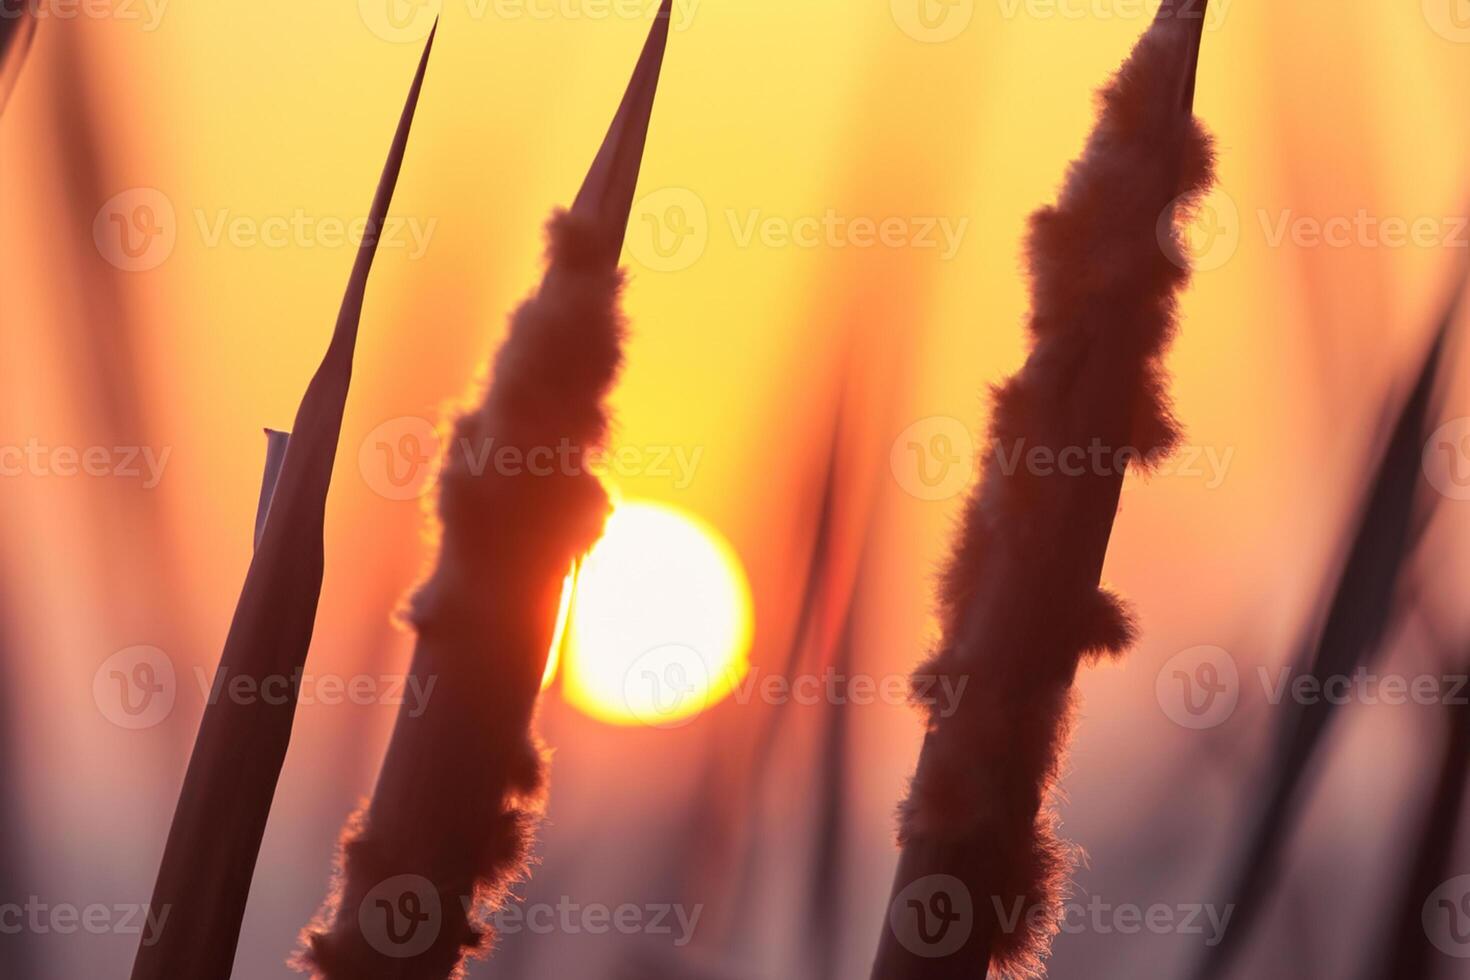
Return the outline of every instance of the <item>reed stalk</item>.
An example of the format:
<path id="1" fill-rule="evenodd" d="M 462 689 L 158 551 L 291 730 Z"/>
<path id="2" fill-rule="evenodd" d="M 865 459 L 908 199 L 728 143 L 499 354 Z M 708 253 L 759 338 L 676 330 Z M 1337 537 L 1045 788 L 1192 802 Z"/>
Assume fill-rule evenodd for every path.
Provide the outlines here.
<path id="1" fill-rule="evenodd" d="M 290 738 L 296 704 L 295 682 L 306 660 L 322 585 L 324 512 L 350 379 L 354 347 L 373 258 L 400 171 L 433 40 L 432 32 L 417 68 L 369 214 L 367 231 L 357 254 L 328 349 L 300 404 L 258 547 L 251 561 L 220 661 L 217 677 L 231 681 L 248 676 L 263 692 L 285 684 L 287 698 L 215 699 L 205 709 L 162 859 L 150 907 L 169 912 L 165 927 L 154 941 L 141 943 L 132 972 L 133 980 L 206 980 L 229 977 L 261 841 Z"/>
<path id="2" fill-rule="evenodd" d="M 1099 582 L 1124 476 L 1123 466 L 1094 463 L 1052 468 L 1005 467 L 992 454 L 970 499 L 940 591 L 940 648 L 916 676 L 944 676 L 967 685 L 959 706 L 947 719 L 932 711 L 909 795 L 900 809 L 900 859 L 872 977 L 876 980 L 973 980 L 991 969 L 1008 976 L 1037 976 L 1060 922 L 1062 893 L 1076 850 L 1058 836 L 1054 794 L 1073 712 L 1073 682 L 1078 666 L 1129 646 L 1135 629 L 1120 601 Z M 1178 436 L 1166 399 L 1162 355 L 1176 324 L 1176 297 L 1189 277 L 1177 236 L 1159 240 L 1160 219 L 1198 199 L 1212 181 L 1212 144 L 1193 118 L 1194 78 L 1203 26 L 1203 5 L 1167 2 L 1101 98 L 1099 118 L 1081 159 L 1071 167 L 1057 203 L 1033 216 L 1029 241 L 1032 349 L 1022 371 L 996 390 L 990 444 L 1050 448 L 1054 460 L 1072 459 L 1096 446 L 1145 470 L 1167 456 Z"/>
<path id="3" fill-rule="evenodd" d="M 410 671 L 435 692 L 419 713 L 401 709 L 371 799 L 344 829 L 334 886 L 316 920 L 305 930 L 296 966 L 328 980 L 364 977 L 433 980 L 464 975 L 468 960 L 487 952 L 494 933 L 489 917 L 507 900 L 509 887 L 526 874 L 527 857 L 545 793 L 546 765 L 532 723 L 567 571 L 598 540 L 610 505 L 601 481 L 581 461 L 606 438 L 609 421 L 605 400 L 621 367 L 624 320 L 618 305 L 624 279 L 617 262 L 632 202 L 669 26 L 670 3 L 665 0 L 610 129 L 570 210 L 556 214 L 550 222 L 547 268 L 541 285 L 512 316 L 509 334 L 495 359 L 491 380 L 478 404 L 455 420 L 439 479 L 437 559 L 410 603 L 409 618 L 418 635 Z M 571 461 L 540 472 L 472 466 L 480 449 L 514 447 L 527 460 L 538 450 L 565 448 Z"/>

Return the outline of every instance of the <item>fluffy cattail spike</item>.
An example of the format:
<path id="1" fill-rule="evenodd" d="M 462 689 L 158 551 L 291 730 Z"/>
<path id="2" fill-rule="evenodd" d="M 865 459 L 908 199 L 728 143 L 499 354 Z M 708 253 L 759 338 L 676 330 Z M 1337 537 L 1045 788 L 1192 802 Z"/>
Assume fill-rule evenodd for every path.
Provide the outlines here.
<path id="1" fill-rule="evenodd" d="M 527 872 L 530 846 L 544 800 L 546 764 L 532 724 L 566 575 L 600 536 L 611 502 L 601 482 L 584 461 L 604 440 L 609 422 L 605 401 L 622 363 L 621 273 L 616 264 L 644 140 L 667 25 L 661 14 L 613 128 L 572 211 L 556 213 L 550 224 L 547 268 L 540 286 L 514 314 L 482 399 L 456 419 L 438 484 L 438 557 L 411 601 L 409 617 L 417 635 L 411 670 L 417 689 L 433 692 L 425 703 L 401 708 L 371 801 L 344 829 L 333 891 L 305 934 L 295 965 L 327 980 L 391 977 L 401 980 L 443 980 L 465 976 L 467 961 L 488 951 L 493 940 L 492 916 Z M 518 448 L 528 465 L 514 473 L 476 466 L 470 452 L 508 446 Z"/>
<path id="2" fill-rule="evenodd" d="M 947 717 L 932 711 L 909 796 L 900 809 L 901 854 L 887 920 L 874 968 L 873 980 L 974 980 L 992 970 L 1009 977 L 1037 977 L 1062 915 L 1061 900 L 1078 850 L 1059 836 L 1055 797 L 1073 712 L 1073 680 L 1080 664 L 1128 645 L 1136 629 L 1122 604 L 1099 583 L 1127 464 L 1147 469 L 1167 455 L 1178 436 L 1166 395 L 1161 356 L 1176 325 L 1176 297 L 1189 275 L 1176 243 L 1159 239 L 1160 218 L 1199 199 L 1213 178 L 1211 142 L 1188 112 L 1202 24 L 1178 21 L 1172 3 L 1152 25 L 1101 97 L 1099 117 L 1083 155 L 1070 169 L 1056 204 L 1035 213 L 1027 248 L 1031 277 L 1031 352 L 1022 370 L 995 391 L 991 445 L 1045 447 L 1067 467 L 1010 470 L 996 455 L 986 460 L 980 485 L 970 498 L 940 593 L 941 645 L 919 675 L 951 679 L 964 698 Z"/>

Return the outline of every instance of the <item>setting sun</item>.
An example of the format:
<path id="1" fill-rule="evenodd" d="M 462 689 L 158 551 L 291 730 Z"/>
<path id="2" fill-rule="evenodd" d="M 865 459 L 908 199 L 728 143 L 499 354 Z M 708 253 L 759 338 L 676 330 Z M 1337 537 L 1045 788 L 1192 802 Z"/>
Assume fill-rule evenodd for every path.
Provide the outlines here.
<path id="1" fill-rule="evenodd" d="M 719 532 L 691 514 L 661 503 L 643 501 L 620 503 L 608 521 L 605 534 L 582 564 L 571 606 L 563 681 L 566 699 L 588 715 L 613 724 L 673 725 L 688 721 L 729 694 L 749 667 L 746 658 L 752 627 L 750 592 L 739 559 Z"/>

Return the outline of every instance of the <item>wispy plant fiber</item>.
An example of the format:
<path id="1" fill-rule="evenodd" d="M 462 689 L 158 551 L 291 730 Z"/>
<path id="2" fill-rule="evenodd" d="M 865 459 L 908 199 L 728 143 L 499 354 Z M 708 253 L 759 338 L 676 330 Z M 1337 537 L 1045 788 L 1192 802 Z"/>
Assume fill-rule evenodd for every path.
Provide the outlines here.
<path id="1" fill-rule="evenodd" d="M 1203 9 L 1168 3 L 1101 96 L 1098 121 L 1080 160 L 1071 166 L 1057 203 L 1033 215 L 1027 252 L 1031 274 L 1031 352 L 1021 372 L 995 390 L 990 445 L 1050 448 L 1055 459 L 1072 459 L 1069 469 L 1007 469 L 992 455 L 967 506 L 940 592 L 941 646 L 918 674 L 970 679 L 958 709 L 947 719 L 931 713 L 917 770 L 900 813 L 901 859 L 894 890 L 900 916 L 946 906 L 907 896 L 946 875 L 959 880 L 966 895 L 947 894 L 948 908 L 969 900 L 974 928 L 956 950 L 936 957 L 893 927 L 885 928 L 873 974 L 876 979 L 984 977 L 988 965 L 1007 976 L 1037 976 L 1059 922 L 1062 891 L 1076 853 L 1058 834 L 1054 797 L 1073 712 L 1073 680 L 1079 664 L 1126 648 L 1135 628 L 1119 599 L 1098 584 L 1124 476 L 1121 466 L 1076 461 L 1093 445 L 1146 469 L 1167 456 L 1178 435 L 1166 398 L 1162 354 L 1176 326 L 1176 297 L 1189 275 L 1177 242 L 1159 241 L 1160 218 L 1196 200 L 1211 183 L 1212 148 L 1191 112 Z"/>

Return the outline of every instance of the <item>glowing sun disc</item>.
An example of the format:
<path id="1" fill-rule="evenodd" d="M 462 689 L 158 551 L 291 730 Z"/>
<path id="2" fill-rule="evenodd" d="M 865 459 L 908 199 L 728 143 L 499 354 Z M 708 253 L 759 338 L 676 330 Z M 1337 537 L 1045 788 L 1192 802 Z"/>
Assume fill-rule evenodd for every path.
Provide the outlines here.
<path id="1" fill-rule="evenodd" d="M 585 714 L 613 724 L 671 726 L 686 723 L 729 694 L 745 674 L 752 627 L 750 592 L 740 560 L 721 534 L 699 518 L 669 505 L 646 501 L 621 502 L 609 517 L 604 535 L 580 567 L 571 609 L 563 673 L 566 699 Z"/>

